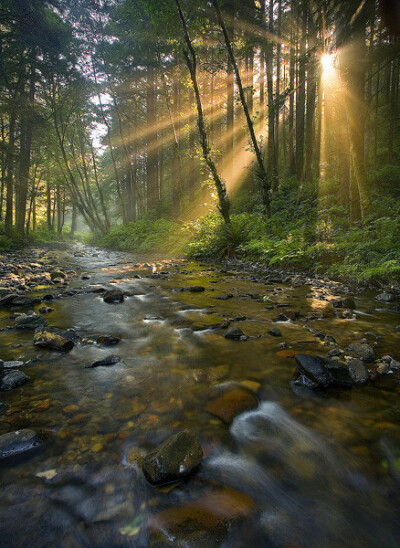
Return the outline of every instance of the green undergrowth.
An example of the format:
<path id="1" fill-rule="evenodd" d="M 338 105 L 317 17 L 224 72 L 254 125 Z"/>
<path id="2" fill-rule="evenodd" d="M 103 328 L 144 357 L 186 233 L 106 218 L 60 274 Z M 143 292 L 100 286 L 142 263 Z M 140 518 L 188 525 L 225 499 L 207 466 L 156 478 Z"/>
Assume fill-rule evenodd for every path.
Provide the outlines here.
<path id="1" fill-rule="evenodd" d="M 261 212 L 251 212 L 245 211 L 246 205 L 232 214 L 232 224 L 229 228 L 222 223 L 220 216 L 213 213 L 195 224 L 196 232 L 188 246 L 188 256 L 195 258 L 207 258 L 222 257 L 254 259 L 279 268 L 306 272 L 363 283 L 382 283 L 397 282 L 400 277 L 400 209 L 398 201 L 390 197 L 380 197 L 373 200 L 373 214 L 366 225 L 356 224 L 349 228 L 347 208 L 339 204 L 327 184 L 326 188 L 304 187 L 300 192 L 289 187 L 283 189 L 273 201 L 271 218 L 267 220 Z"/>
<path id="2" fill-rule="evenodd" d="M 159 252 L 168 255 L 175 254 L 179 254 L 184 246 L 187 239 L 187 231 L 175 222 L 169 219 L 162 218 L 157 220 L 145 218 L 123 225 L 114 226 L 107 235 L 91 234 L 85 239 L 87 243 L 110 249 L 125 251 L 131 251 L 140 253 Z"/>

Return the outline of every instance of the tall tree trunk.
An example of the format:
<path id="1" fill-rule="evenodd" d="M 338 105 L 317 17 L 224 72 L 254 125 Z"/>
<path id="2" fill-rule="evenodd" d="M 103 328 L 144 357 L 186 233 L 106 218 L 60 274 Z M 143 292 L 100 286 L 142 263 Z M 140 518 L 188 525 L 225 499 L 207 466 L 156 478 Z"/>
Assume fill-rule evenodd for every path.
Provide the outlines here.
<path id="1" fill-rule="evenodd" d="M 228 55 L 227 66 L 227 75 L 226 84 L 227 88 L 226 92 L 227 96 L 226 129 L 226 137 L 225 158 L 224 160 L 226 168 L 227 178 L 229 182 L 232 180 L 233 174 L 234 152 L 234 110 L 235 112 L 234 103 L 234 72 L 230 57 Z M 230 39 L 233 40 L 235 31 L 235 0 L 230 0 L 229 4 L 228 23 L 228 31 Z"/>
<path id="2" fill-rule="evenodd" d="M 304 177 L 304 148 L 305 142 L 304 138 L 305 120 L 306 77 L 306 48 L 307 26 L 307 12 L 305 7 L 300 5 L 299 10 L 299 20 L 301 28 L 300 30 L 301 34 L 300 42 L 299 57 L 298 87 L 296 101 L 296 173 L 298 181 L 302 181 Z"/>
<path id="3" fill-rule="evenodd" d="M 175 0 L 186 43 L 188 50 L 184 49 L 184 56 L 188 67 L 195 96 L 198 115 L 198 126 L 201 146 L 204 160 L 209 169 L 212 176 L 218 197 L 220 212 L 226 224 L 230 226 L 230 216 L 229 212 L 230 206 L 225 185 L 218 174 L 216 166 L 210 150 L 210 146 L 208 141 L 204 119 L 203 109 L 197 79 L 197 61 L 196 54 L 189 35 L 187 25 L 181 7 L 179 0 Z"/>
<path id="4" fill-rule="evenodd" d="M 398 117 L 399 103 L 399 55 L 393 61 L 391 89 L 390 114 L 389 118 L 388 141 L 388 162 L 390 165 L 393 161 L 393 154 L 394 144 L 397 138 L 396 131 L 398 129 L 399 121 Z M 399 41 L 398 36 L 395 40 L 397 45 L 399 45 Z"/>
<path id="5" fill-rule="evenodd" d="M 9 123 L 9 130 L 8 149 L 6 157 L 6 173 L 5 177 L 6 197 L 5 227 L 5 233 L 10 236 L 13 222 L 13 209 L 14 177 L 15 155 L 15 149 L 14 151 L 15 143 L 16 117 L 15 107 L 11 109 Z"/>
<path id="6" fill-rule="evenodd" d="M 158 159 L 157 148 L 154 144 L 157 138 L 157 110 L 156 103 L 157 99 L 156 90 L 156 70 L 151 64 L 147 69 L 146 109 L 146 121 L 149 134 L 153 139 L 153 144 L 148 136 L 146 162 L 146 174 L 147 196 L 147 210 L 157 207 L 159 201 L 158 190 Z"/>
<path id="7" fill-rule="evenodd" d="M 291 41 L 289 64 L 290 62 L 289 73 L 289 84 L 290 92 L 289 101 L 288 138 L 289 160 L 289 174 L 294 177 L 296 173 L 295 146 L 294 144 L 295 128 L 294 122 L 295 100 L 295 76 L 296 50 L 294 44 L 294 0 L 291 0 L 291 26 L 290 43 Z"/>
<path id="8" fill-rule="evenodd" d="M 51 215 L 52 209 L 51 194 L 51 190 L 49 182 L 47 182 L 46 185 L 46 211 L 47 227 L 49 231 L 52 231 L 52 224 Z"/>
<path id="9" fill-rule="evenodd" d="M 317 84 L 316 80 L 317 76 L 317 65 L 318 59 L 312 54 L 309 60 L 307 79 L 307 97 L 306 120 L 306 126 L 305 130 L 306 134 L 305 150 L 306 148 L 305 171 L 305 181 L 312 181 L 313 177 L 312 169 L 315 137 L 315 113 L 316 91 Z"/>
<path id="10" fill-rule="evenodd" d="M 270 199 L 269 195 L 270 187 L 269 179 L 264 165 L 261 151 L 255 134 L 252 120 L 249 112 L 241 79 L 238 67 L 226 27 L 217 0 L 211 0 L 214 6 L 216 11 L 218 22 L 223 33 L 225 43 L 233 68 L 239 92 L 241 102 L 245 116 L 251 140 L 255 153 L 257 161 L 258 173 L 259 180 L 260 180 L 264 206 L 268 217 L 270 216 Z"/>
<path id="11" fill-rule="evenodd" d="M 364 94 L 365 74 L 365 68 L 364 64 L 365 56 L 365 28 L 360 28 L 346 44 L 342 51 L 341 60 L 341 66 L 343 79 L 347 86 L 347 92 L 345 96 L 346 110 L 348 123 L 352 163 L 359 196 L 361 219 L 364 222 L 371 213 L 371 203 L 364 158 L 365 113 L 365 98 Z"/>
<path id="12" fill-rule="evenodd" d="M 275 123 L 275 164 L 276 166 L 275 191 L 279 182 L 279 173 L 280 151 L 280 119 L 281 103 L 280 99 L 281 69 L 281 44 L 280 40 L 281 34 L 282 5 L 282 0 L 278 0 L 278 7 L 277 32 L 278 40 L 276 50 L 276 55 L 277 59 L 276 64 L 276 88 L 275 92 L 276 102 L 275 114 L 276 118 Z"/>
<path id="13" fill-rule="evenodd" d="M 275 110 L 273 86 L 273 43 L 270 37 L 268 42 L 266 54 L 267 92 L 268 96 L 268 164 L 272 182 L 272 188 L 276 189 L 277 184 L 276 181 L 277 177 L 276 154 L 275 127 Z M 274 30 L 274 13 L 273 9 L 274 5 L 274 0 L 269 0 L 268 21 L 268 31 L 271 36 Z"/>
<path id="14" fill-rule="evenodd" d="M 33 108 L 35 93 L 35 73 L 34 68 L 31 68 L 31 72 L 29 84 L 29 91 L 24 98 L 26 102 L 24 106 L 24 112 L 21 121 L 20 144 L 20 161 L 18 179 L 16 186 L 16 226 L 17 234 L 23 236 L 24 232 L 26 212 L 26 206 L 28 193 L 29 175 L 31 155 L 31 150 L 33 134 Z"/>
<path id="15" fill-rule="evenodd" d="M 73 202 L 72 206 L 71 219 L 71 227 L 68 236 L 71 239 L 73 239 L 77 228 L 77 226 L 78 210 L 75 204 Z"/>

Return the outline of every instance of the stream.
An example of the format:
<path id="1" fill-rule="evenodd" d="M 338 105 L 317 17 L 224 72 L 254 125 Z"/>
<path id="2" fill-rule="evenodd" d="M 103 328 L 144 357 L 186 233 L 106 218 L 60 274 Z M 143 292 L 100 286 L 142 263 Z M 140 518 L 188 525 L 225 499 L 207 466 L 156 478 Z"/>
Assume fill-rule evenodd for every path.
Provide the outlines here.
<path id="1" fill-rule="evenodd" d="M 332 348 L 346 349 L 350 343 L 367 337 L 378 358 L 387 355 L 400 360 L 400 310 L 397 303 L 376 301 L 376 293 L 355 294 L 356 311 L 333 310 L 331 300 L 342 294 L 343 288 L 334 282 L 318 282 L 297 277 L 279 278 L 255 270 L 194 262 L 143 258 L 127 253 L 106 251 L 79 245 L 67 249 L 34 250 L 38 258 L 59 268 L 76 270 L 68 284 L 50 284 L 32 287 L 33 297 L 54 296 L 47 304 L 54 310 L 45 315 L 50 326 L 74 330 L 79 337 L 69 353 L 34 347 L 32 329 L 15 329 L 10 309 L 0 308 L 0 359 L 24 361 L 29 382 L 20 387 L 0 393 L 0 401 L 7 406 L 0 413 L 0 435 L 26 428 L 42 432 L 46 442 L 36 451 L 0 461 L 0 547 L 7 547 L 193 547 L 272 547 L 281 548 L 324 547 L 399 547 L 400 539 L 400 370 L 391 371 L 359 386 L 313 391 L 292 385 L 296 353 L 326 356 Z M 171 435 L 187 428 L 198 435 L 204 452 L 201 464 L 191 475 L 177 483 L 158 487 L 148 484 L 140 467 L 145 455 Z M 229 425 L 206 409 L 212 393 L 241 388 L 257 397 L 259 406 L 238 415 Z M 108 304 L 103 299 L 104 290 L 114 287 L 125 293 L 124 302 Z M 121 360 L 112 366 L 89 368 L 85 366 L 112 354 Z M 231 340 L 224 337 L 230 327 L 240 327 L 248 340 Z M 103 334 L 122 339 L 114 346 L 104 346 L 96 341 Z M 298 316 L 286 321 L 279 315 L 289 309 L 298 311 Z M 282 336 L 270 335 L 271 328 L 279 328 Z M 29 308 L 37 313 L 43 302 Z"/>

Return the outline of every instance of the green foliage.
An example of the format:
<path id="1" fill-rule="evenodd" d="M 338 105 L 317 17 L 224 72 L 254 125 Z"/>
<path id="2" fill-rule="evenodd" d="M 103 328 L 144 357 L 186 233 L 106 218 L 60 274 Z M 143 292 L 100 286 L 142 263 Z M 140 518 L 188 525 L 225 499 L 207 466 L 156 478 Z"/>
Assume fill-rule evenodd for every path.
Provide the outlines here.
<path id="1" fill-rule="evenodd" d="M 124 225 L 120 225 L 115 227 L 106 235 L 91 234 L 86 242 L 112 249 L 127 251 L 145 252 L 156 251 L 161 251 L 169 253 L 175 253 L 179 250 L 185 239 L 185 234 L 179 225 L 168 219 L 159 219 L 155 220 L 146 218 Z"/>
<path id="2" fill-rule="evenodd" d="M 239 213 L 232 214 L 232 227 L 226 228 L 217 214 L 209 215 L 194 225 L 195 233 L 188 246 L 188 254 L 193 257 L 248 257 L 263 261 L 275 267 L 305 271 L 362 282 L 388 282 L 398 278 L 400 271 L 400 241 L 398 237 L 400 226 L 400 206 L 393 198 L 381 196 L 373 202 L 373 216 L 364 227 L 355 225 L 349 229 L 347 208 L 338 203 L 329 183 L 321 190 L 319 197 L 314 185 L 304 186 L 300 192 L 289 181 L 274 198 L 271 219 L 266 219 L 261 213 L 252 213 L 242 210 L 251 209 L 251 201 L 240 200 Z"/>
<path id="3" fill-rule="evenodd" d="M 2 252 L 11 251 L 17 247 L 15 241 L 3 234 L 0 234 L 0 251 Z"/>
<path id="4" fill-rule="evenodd" d="M 376 192 L 381 194 L 384 193 L 390 193 L 398 198 L 400 195 L 400 165 L 388 165 L 377 171 L 372 172 L 370 176 L 370 180 L 371 188 Z"/>

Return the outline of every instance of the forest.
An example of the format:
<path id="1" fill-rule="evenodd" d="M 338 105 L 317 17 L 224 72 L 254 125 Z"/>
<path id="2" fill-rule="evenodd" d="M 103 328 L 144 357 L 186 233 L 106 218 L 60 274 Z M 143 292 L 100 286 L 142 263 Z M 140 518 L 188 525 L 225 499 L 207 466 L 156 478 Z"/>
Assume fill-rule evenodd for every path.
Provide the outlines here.
<path id="1" fill-rule="evenodd" d="M 202 257 L 255 258 L 272 265 L 374 283 L 394 281 L 400 272 L 399 211 L 400 181 L 399 67 L 400 63 L 398 2 L 347 0 L 167 0 L 1 0 L 0 11 L 0 246 L 4 251 L 29 242 L 79 238 L 111 248 Z"/>
<path id="2" fill-rule="evenodd" d="M 400 0 L 0 0 L 0 548 L 399 548 L 400 527 Z"/>

